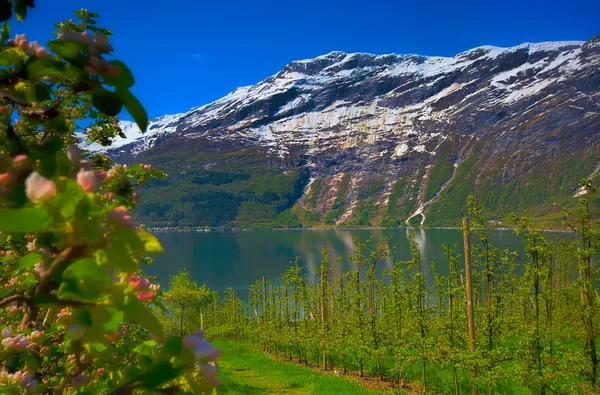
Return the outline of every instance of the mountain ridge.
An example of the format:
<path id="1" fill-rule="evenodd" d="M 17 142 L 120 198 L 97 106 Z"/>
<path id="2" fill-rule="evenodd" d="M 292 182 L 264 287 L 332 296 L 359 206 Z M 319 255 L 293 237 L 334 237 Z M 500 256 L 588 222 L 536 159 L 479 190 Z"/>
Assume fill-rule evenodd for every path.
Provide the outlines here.
<path id="1" fill-rule="evenodd" d="M 186 223 L 184 205 L 200 208 L 211 193 L 224 192 L 235 209 L 230 211 L 226 220 L 210 222 L 211 226 L 254 224 L 253 209 L 273 220 L 284 213 L 293 224 L 336 224 L 397 226 L 417 217 L 422 225 L 453 225 L 464 206 L 465 191 L 480 195 L 492 216 L 544 206 L 537 214 L 558 216 L 546 203 L 551 198 L 563 203 L 576 192 L 576 181 L 565 179 L 590 175 L 599 165 L 593 153 L 599 148 L 600 104 L 600 40 L 597 35 L 587 41 L 526 43 L 507 48 L 483 46 L 450 57 L 332 52 L 313 59 L 290 62 L 279 72 L 254 85 L 239 88 L 215 102 L 196 107 L 186 113 L 165 116 L 151 121 L 147 133 L 142 136 L 131 123 L 121 122 L 128 139 L 116 139 L 117 146 L 109 149 L 87 145 L 93 151 L 104 150 L 118 160 L 130 161 L 135 158 L 163 164 L 188 185 L 178 193 L 179 208 L 154 210 L 152 216 L 142 207 L 142 218 L 160 222 L 160 210 L 180 212 L 166 223 Z M 292 173 L 296 179 L 281 190 L 258 190 L 248 179 L 217 185 L 207 182 L 189 184 L 181 174 L 211 171 L 225 159 L 207 156 L 208 149 L 259 156 L 270 170 L 266 172 L 277 179 Z M 227 161 L 228 174 L 244 174 L 244 168 Z M 164 157 L 169 153 L 188 163 L 187 170 Z M 540 173 L 548 177 L 556 192 L 539 183 Z M 191 224 L 207 225 L 201 214 Z M 259 174 L 266 170 L 253 161 Z M 146 207 L 157 207 L 158 201 L 150 201 Z M 188 200 L 186 193 L 200 198 Z M 514 197 L 524 192 L 525 200 Z M 262 197 L 272 191 L 271 200 Z M 497 197 L 488 196 L 493 190 Z"/>

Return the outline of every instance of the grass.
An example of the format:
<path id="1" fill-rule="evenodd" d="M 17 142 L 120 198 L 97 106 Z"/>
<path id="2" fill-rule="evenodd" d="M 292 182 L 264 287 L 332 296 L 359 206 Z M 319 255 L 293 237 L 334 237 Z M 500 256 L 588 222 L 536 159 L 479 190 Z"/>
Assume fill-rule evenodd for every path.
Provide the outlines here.
<path id="1" fill-rule="evenodd" d="M 238 394 L 242 395 L 257 394 L 337 394 L 351 395 L 370 394 L 383 394 L 383 392 L 369 390 L 346 378 L 320 372 L 314 369 L 291 363 L 275 361 L 266 355 L 243 344 L 230 341 L 214 341 L 215 345 L 222 350 L 223 354 L 218 363 L 222 384 L 219 389 L 218 394 Z"/>

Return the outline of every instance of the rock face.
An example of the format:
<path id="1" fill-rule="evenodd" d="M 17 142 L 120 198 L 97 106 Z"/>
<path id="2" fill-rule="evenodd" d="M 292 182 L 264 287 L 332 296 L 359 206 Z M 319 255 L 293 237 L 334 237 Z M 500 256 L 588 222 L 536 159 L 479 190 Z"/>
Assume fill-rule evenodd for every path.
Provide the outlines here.
<path id="1" fill-rule="evenodd" d="M 185 179 L 185 174 L 196 169 L 218 171 L 224 158 L 242 151 L 258 158 L 282 174 L 293 174 L 303 187 L 275 209 L 277 215 L 287 210 L 306 225 L 315 223 L 398 226 L 410 220 L 427 225 L 455 225 L 463 214 L 467 194 L 474 193 L 494 219 L 515 210 L 531 209 L 534 215 L 553 215 L 552 202 L 567 203 L 577 191 L 577 181 L 597 171 L 600 146 L 600 34 L 585 42 L 555 42 L 520 45 L 512 48 L 478 47 L 450 58 L 412 55 L 380 55 L 334 52 L 313 59 L 292 62 L 278 73 L 253 86 L 241 87 L 219 100 L 185 113 L 153 120 L 144 136 L 130 122 L 121 123 L 129 139 L 115 141 L 116 147 L 107 153 L 124 161 L 133 159 L 160 164 Z M 228 161 L 227 174 L 245 173 L 245 168 L 235 168 L 235 162 Z M 229 219 L 218 224 L 235 224 L 241 221 L 237 210 Z M 210 150 L 223 156 L 207 158 Z M 90 145 L 88 150 L 100 150 L 100 146 Z M 242 196 L 238 208 L 246 202 Z M 176 164 L 169 156 L 178 158 Z"/>

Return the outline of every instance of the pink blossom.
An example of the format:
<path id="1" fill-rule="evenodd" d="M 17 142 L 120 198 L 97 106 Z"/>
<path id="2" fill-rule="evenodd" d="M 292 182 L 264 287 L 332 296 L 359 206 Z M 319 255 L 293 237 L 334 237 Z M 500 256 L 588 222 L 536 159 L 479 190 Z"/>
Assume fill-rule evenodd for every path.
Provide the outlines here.
<path id="1" fill-rule="evenodd" d="M 150 285 L 150 281 L 146 278 L 134 276 L 131 276 L 129 282 L 131 286 L 140 290 L 145 291 L 149 289 L 151 284 Z"/>
<path id="2" fill-rule="evenodd" d="M 29 43 L 29 47 L 27 52 L 31 55 L 34 55 L 41 58 L 52 58 L 52 55 L 42 46 L 36 41 Z"/>
<path id="3" fill-rule="evenodd" d="M 0 372 L 0 383 L 4 385 L 7 381 L 19 385 L 25 389 L 30 392 L 36 392 L 38 388 L 37 386 L 37 382 L 34 378 L 29 372 L 25 371 L 18 371 L 10 375 L 5 369 Z"/>
<path id="4" fill-rule="evenodd" d="M 128 215 L 126 206 L 120 206 L 116 208 L 110 213 L 109 212 L 109 217 L 114 221 L 120 224 L 121 226 L 133 229 L 135 226 L 130 215 Z"/>
<path id="5" fill-rule="evenodd" d="M 121 68 L 118 66 L 107 63 L 107 64 L 104 65 L 103 70 L 108 76 L 112 76 L 114 77 L 119 76 L 121 72 Z"/>
<path id="6" fill-rule="evenodd" d="M 52 181 L 42 176 L 36 172 L 32 172 L 28 177 L 25 182 L 26 191 L 26 195 L 30 201 L 40 201 L 48 199 L 52 197 L 56 194 L 56 190 L 55 185 Z"/>
<path id="7" fill-rule="evenodd" d="M 157 293 L 160 289 L 160 285 L 158 284 L 150 284 L 149 288 L 154 292 Z"/>
<path id="8" fill-rule="evenodd" d="M 152 300 L 153 296 L 154 298 L 154 293 L 152 292 L 143 292 L 138 295 L 138 300 L 147 302 L 148 301 Z"/>
<path id="9" fill-rule="evenodd" d="M 2 173 L 4 174 L 0 174 L 0 186 L 4 186 L 9 184 L 11 182 L 12 178 L 12 174 L 10 173 Z"/>
<path id="10" fill-rule="evenodd" d="M 12 328 L 8 327 L 4 327 L 0 333 L 0 337 L 1 335 L 3 339 L 13 336 L 12 335 Z"/>
<path id="11" fill-rule="evenodd" d="M 16 45 L 17 46 L 23 50 L 27 50 L 29 48 L 28 41 L 25 34 L 21 34 L 23 35 L 16 35 L 14 41 Z"/>
<path id="12" fill-rule="evenodd" d="M 25 155 L 21 154 L 14 157 L 13 162 L 13 167 L 17 170 L 23 170 L 27 169 L 30 165 L 29 158 Z"/>
<path id="13" fill-rule="evenodd" d="M 221 354 L 220 350 L 214 348 L 212 344 L 203 339 L 204 335 L 202 331 L 197 331 L 192 335 L 188 335 L 183 338 L 183 346 L 187 349 L 193 352 L 194 358 L 201 364 L 205 364 L 214 361 L 219 358 Z"/>
<path id="14" fill-rule="evenodd" d="M 95 172 L 93 171 L 80 170 L 76 177 L 77 183 L 81 186 L 84 191 L 89 192 L 93 192 L 97 189 L 98 185 L 97 178 Z"/>
<path id="15" fill-rule="evenodd" d="M 101 183 L 106 179 L 107 175 L 108 174 L 104 171 L 99 171 L 96 176 L 99 183 Z"/>
<path id="16" fill-rule="evenodd" d="M 28 337 L 29 340 L 32 341 L 37 339 L 42 336 L 43 336 L 44 332 L 45 331 L 41 331 L 35 330 L 33 331 L 32 331 Z"/>
<path id="17" fill-rule="evenodd" d="M 35 251 L 36 247 L 36 240 L 32 240 L 32 241 L 27 243 L 26 247 L 29 253 Z"/>
<path id="18" fill-rule="evenodd" d="M 99 368 L 94 370 L 93 370 L 92 374 L 99 376 L 102 376 L 104 373 L 104 368 Z"/>
<path id="19" fill-rule="evenodd" d="M 92 169 L 92 167 L 89 161 L 81 159 L 79 163 L 80 164 L 80 168 L 87 171 L 91 171 Z"/>
<path id="20" fill-rule="evenodd" d="M 108 41 L 108 39 L 104 33 L 100 31 L 96 31 L 95 33 L 94 40 L 95 44 L 101 49 L 105 52 L 110 52 L 114 51 L 112 46 Z"/>

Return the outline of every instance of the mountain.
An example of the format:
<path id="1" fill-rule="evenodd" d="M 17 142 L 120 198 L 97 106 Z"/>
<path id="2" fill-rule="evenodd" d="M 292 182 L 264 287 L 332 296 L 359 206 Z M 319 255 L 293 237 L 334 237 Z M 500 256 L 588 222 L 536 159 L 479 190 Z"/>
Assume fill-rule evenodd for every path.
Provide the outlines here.
<path id="1" fill-rule="evenodd" d="M 289 226 L 326 224 L 399 226 L 407 223 L 434 226 L 456 226 L 464 214 L 466 197 L 474 192 L 491 219 L 503 219 L 509 212 L 526 210 L 550 223 L 559 221 L 561 214 L 551 203 L 572 203 L 579 179 L 599 172 L 600 132 L 600 34 L 585 42 L 570 41 L 524 44 L 509 48 L 483 46 L 449 57 L 334 52 L 312 59 L 291 62 L 278 73 L 253 86 L 240 87 L 221 99 L 181 114 L 165 116 L 151 121 L 147 132 L 142 135 L 133 123 L 120 122 L 128 139 L 116 139 L 108 154 L 121 162 L 137 161 L 154 164 L 171 175 L 143 192 L 145 197 L 136 214 L 148 223 L 165 226 Z M 84 146 L 92 152 L 107 149 L 95 144 Z"/>

